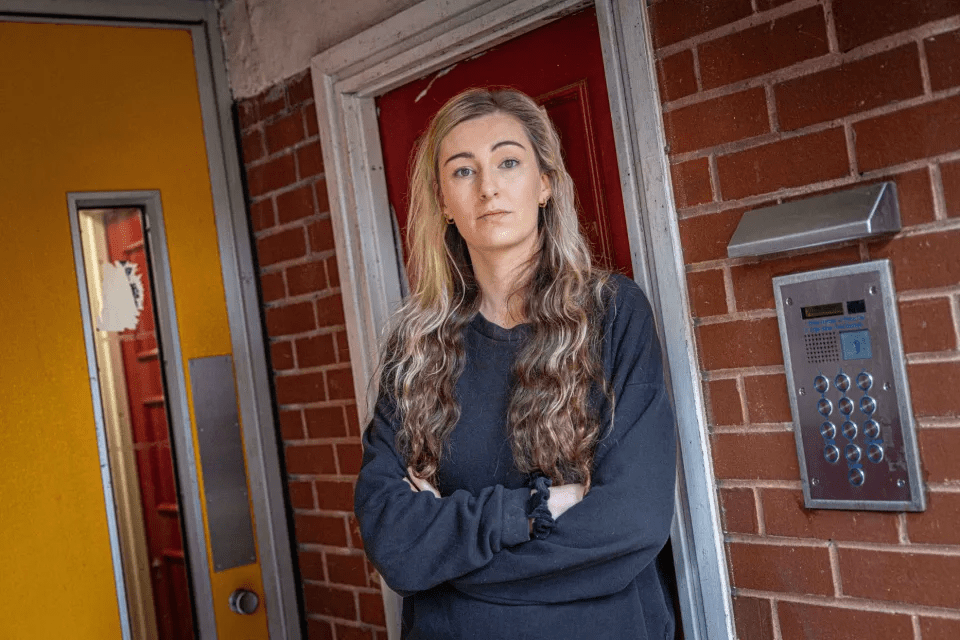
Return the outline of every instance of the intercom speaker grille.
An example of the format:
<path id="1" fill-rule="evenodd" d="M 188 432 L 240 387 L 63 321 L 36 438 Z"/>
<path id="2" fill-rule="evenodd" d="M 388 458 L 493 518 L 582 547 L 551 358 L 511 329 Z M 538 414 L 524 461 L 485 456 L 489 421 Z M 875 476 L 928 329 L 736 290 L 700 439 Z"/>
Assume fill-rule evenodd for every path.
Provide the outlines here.
<path id="1" fill-rule="evenodd" d="M 813 364 L 817 364 L 823 362 L 840 360 L 840 354 L 836 332 L 823 332 L 825 333 L 807 334 L 804 337 L 806 355 L 808 363 Z"/>

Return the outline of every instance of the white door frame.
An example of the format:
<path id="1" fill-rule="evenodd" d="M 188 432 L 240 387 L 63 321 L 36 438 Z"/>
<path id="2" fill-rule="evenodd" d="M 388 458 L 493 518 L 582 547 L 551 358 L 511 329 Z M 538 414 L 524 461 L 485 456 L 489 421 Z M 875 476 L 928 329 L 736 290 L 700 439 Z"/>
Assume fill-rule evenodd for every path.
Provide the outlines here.
<path id="1" fill-rule="evenodd" d="M 302 634 L 285 502 L 285 481 L 281 470 L 260 313 L 260 304 L 239 162 L 240 157 L 232 119 L 232 105 L 215 3 L 192 0 L 139 0 L 128 2 L 112 0 L 0 0 L 0 21 L 47 22 L 69 24 L 98 24 L 137 27 L 187 29 L 192 35 L 202 119 L 238 394 L 250 497 L 254 512 L 257 551 L 260 563 L 270 638 L 300 640 Z M 196 463 L 191 471 L 178 464 L 181 479 L 186 472 L 185 501 L 198 501 L 195 505 L 185 505 L 186 546 L 194 563 L 203 565 L 193 571 L 199 635 L 201 640 L 215 640 L 217 635 L 212 609 L 203 606 L 203 599 L 211 599 L 204 528 L 199 515 L 199 495 L 186 495 L 196 491 Z M 123 585 L 122 568 L 115 558 L 114 567 L 118 585 Z M 128 623 L 123 630 L 124 638 L 131 637 Z M 121 607 L 125 606 L 122 594 L 118 594 Z M 192 450 L 180 459 L 192 458 Z M 111 530 L 112 544 L 118 532 Z"/>
<path id="2" fill-rule="evenodd" d="M 380 334 L 401 297 L 401 271 L 385 179 L 374 97 L 592 4 L 589 0 L 427 0 L 313 57 L 311 66 L 355 384 L 362 424 L 366 424 Z M 654 307 L 665 352 L 676 413 L 679 442 L 677 513 L 672 533 L 684 629 L 689 640 L 716 640 L 734 637 L 731 597 L 697 359 L 668 163 L 647 15 L 638 0 L 595 0 L 634 272 Z M 391 639 L 396 637 L 397 602 L 385 592 Z"/>

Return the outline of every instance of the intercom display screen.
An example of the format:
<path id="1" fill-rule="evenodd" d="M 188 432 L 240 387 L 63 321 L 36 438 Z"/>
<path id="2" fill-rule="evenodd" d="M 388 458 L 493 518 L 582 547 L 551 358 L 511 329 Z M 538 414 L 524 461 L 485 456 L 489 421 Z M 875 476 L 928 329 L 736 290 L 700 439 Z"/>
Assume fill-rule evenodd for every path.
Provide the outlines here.
<path id="1" fill-rule="evenodd" d="M 841 332 L 840 335 L 843 360 L 867 359 L 872 358 L 872 349 L 869 331 L 865 330 Z"/>
<path id="2" fill-rule="evenodd" d="M 824 304 L 807 306 L 801 308 L 801 317 L 806 320 L 818 318 L 842 315 L 844 314 L 844 308 L 842 303 L 833 303 L 829 304 Z"/>

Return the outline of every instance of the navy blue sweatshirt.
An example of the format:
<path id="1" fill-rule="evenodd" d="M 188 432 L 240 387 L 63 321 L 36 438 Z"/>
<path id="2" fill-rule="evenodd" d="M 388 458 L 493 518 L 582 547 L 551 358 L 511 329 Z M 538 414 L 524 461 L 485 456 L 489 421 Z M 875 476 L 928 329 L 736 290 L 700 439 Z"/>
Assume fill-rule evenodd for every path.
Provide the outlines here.
<path id="1" fill-rule="evenodd" d="M 668 538 L 673 514 L 676 448 L 673 417 L 664 385 L 660 350 L 649 304 L 636 283 L 615 275 L 616 294 L 605 315 L 602 363 L 615 397 L 614 421 L 606 424 L 596 449 L 592 487 L 583 500 L 560 516 L 546 539 L 530 538 L 527 508 L 532 480 L 515 468 L 506 429 L 506 413 L 511 394 L 512 364 L 530 329 L 525 324 L 507 330 L 477 315 L 465 330 L 466 367 L 455 388 L 462 414 L 450 438 L 438 472 L 439 499 L 427 492 L 415 492 L 405 483 L 406 465 L 394 443 L 398 424 L 389 398 L 382 396 L 364 436 L 364 457 L 355 492 L 355 509 L 367 555 L 389 586 L 404 597 L 402 635 L 406 640 L 482 639 L 487 640 L 660 640 L 674 637 L 674 624 L 655 559 Z"/>

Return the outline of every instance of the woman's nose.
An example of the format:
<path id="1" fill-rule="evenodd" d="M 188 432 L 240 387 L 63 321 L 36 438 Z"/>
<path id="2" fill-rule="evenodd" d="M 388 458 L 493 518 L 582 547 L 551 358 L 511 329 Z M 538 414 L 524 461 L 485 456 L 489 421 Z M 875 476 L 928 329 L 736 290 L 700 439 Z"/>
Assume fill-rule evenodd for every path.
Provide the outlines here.
<path id="1" fill-rule="evenodd" d="M 494 173 L 487 171 L 482 171 L 479 176 L 479 185 L 481 198 L 488 199 L 498 194 L 498 187 Z"/>

